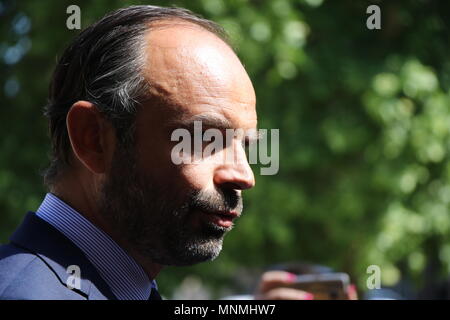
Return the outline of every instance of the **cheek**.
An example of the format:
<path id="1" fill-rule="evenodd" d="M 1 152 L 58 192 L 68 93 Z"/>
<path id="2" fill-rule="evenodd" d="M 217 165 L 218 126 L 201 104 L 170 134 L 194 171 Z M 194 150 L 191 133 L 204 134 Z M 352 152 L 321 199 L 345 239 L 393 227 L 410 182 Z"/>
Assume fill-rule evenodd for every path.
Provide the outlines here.
<path id="1" fill-rule="evenodd" d="M 203 190 L 210 189 L 214 188 L 213 178 L 215 169 L 215 164 L 206 161 L 202 161 L 197 164 L 180 165 L 178 169 L 180 173 L 180 177 L 189 188 L 196 190 Z"/>
<path id="2" fill-rule="evenodd" d="M 139 145 L 138 156 L 138 165 L 145 175 L 152 177 L 164 185 L 168 186 L 172 190 L 180 192 L 180 190 L 203 190 L 213 188 L 213 177 L 216 165 L 211 159 L 206 159 L 196 164 L 183 164 L 177 165 L 172 162 L 171 155 L 173 145 L 170 143 L 162 143 L 163 139 L 154 139 L 154 141 L 147 141 Z"/>
<path id="3" fill-rule="evenodd" d="M 154 126 L 151 134 L 147 131 L 145 127 L 141 127 L 140 136 L 137 142 L 137 153 L 138 165 L 144 174 L 152 177 L 164 185 L 168 186 L 172 190 L 202 190 L 214 188 L 213 180 L 217 159 L 214 157 L 206 158 L 195 164 L 183 164 L 177 165 L 172 162 L 171 156 L 173 148 L 178 142 L 170 141 L 170 134 L 161 129 L 157 130 Z"/>
<path id="4" fill-rule="evenodd" d="M 140 133 L 138 137 L 136 146 L 138 166 L 147 174 L 156 178 L 161 178 L 158 180 L 163 181 L 162 179 L 172 179 L 175 174 L 176 176 L 176 167 L 171 160 L 171 153 L 172 147 L 171 142 L 161 130 L 157 130 L 155 129 L 150 132 L 141 128 Z"/>
<path id="5" fill-rule="evenodd" d="M 146 173 L 154 177 L 169 178 L 174 174 L 174 165 L 171 161 L 171 157 L 170 156 L 172 147 L 169 134 L 162 125 L 167 121 L 166 115 L 154 106 L 149 106 L 149 108 L 141 110 L 136 122 L 136 147 L 138 166 Z"/>

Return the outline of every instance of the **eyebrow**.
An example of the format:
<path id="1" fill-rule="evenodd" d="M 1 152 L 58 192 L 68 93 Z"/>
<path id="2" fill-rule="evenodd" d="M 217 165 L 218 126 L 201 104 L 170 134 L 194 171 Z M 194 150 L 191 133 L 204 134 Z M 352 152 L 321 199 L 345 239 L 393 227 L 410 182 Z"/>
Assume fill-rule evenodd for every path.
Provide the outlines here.
<path id="1" fill-rule="evenodd" d="M 190 128 L 194 127 L 194 121 L 200 121 L 203 127 L 210 128 L 215 128 L 221 130 L 232 129 L 236 129 L 233 125 L 231 121 L 221 115 L 214 115 L 203 113 L 204 114 L 199 114 L 186 118 L 177 119 L 169 121 L 169 125 L 173 127 L 179 127 Z M 258 130 L 254 128 L 254 132 L 248 133 L 250 132 L 246 131 L 245 138 L 251 142 L 254 141 L 261 140 L 263 134 Z"/>
<path id="2" fill-rule="evenodd" d="M 173 121 L 173 125 L 174 124 L 180 125 L 186 127 L 192 127 L 195 121 L 200 121 L 204 127 L 207 127 L 221 129 L 233 129 L 234 127 L 231 121 L 221 115 L 198 114 L 185 119 L 180 119 Z"/>

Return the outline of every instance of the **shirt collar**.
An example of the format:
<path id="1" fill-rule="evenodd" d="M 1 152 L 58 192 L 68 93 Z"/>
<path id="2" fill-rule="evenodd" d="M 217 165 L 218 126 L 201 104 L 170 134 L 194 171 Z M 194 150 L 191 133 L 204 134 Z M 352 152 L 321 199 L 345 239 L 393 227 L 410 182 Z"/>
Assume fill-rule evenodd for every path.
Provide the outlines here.
<path id="1" fill-rule="evenodd" d="M 105 281 L 109 286 L 114 295 L 120 300 L 147 300 L 151 293 L 152 288 L 157 288 L 155 280 L 151 281 L 140 265 L 131 257 L 110 237 L 104 232 L 94 225 L 74 209 L 53 194 L 48 193 L 36 213 L 36 215 L 50 224 L 57 229 L 82 250 L 88 259 L 94 266 Z"/>

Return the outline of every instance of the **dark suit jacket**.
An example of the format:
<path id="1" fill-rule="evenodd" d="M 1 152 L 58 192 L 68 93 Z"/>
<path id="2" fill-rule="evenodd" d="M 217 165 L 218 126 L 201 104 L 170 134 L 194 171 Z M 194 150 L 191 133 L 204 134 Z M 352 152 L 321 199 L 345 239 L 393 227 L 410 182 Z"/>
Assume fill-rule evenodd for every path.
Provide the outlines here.
<path id="1" fill-rule="evenodd" d="M 10 239 L 10 243 L 0 247 L 0 299 L 8 299 L 71 300 L 91 300 L 116 299 L 107 285 L 80 249 L 56 229 L 30 211 L 20 226 Z M 69 289 L 66 284 L 68 278 L 71 274 L 67 273 L 67 268 L 71 265 L 79 265 L 81 272 L 81 290 Z"/>

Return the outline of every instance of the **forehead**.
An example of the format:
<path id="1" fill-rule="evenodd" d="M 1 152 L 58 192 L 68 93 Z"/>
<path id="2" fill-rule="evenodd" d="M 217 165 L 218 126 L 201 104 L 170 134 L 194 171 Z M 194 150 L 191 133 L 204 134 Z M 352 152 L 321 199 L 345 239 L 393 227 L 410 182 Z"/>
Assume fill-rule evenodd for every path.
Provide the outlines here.
<path id="1" fill-rule="evenodd" d="M 162 22 L 148 33 L 147 38 L 148 43 L 146 61 L 145 75 L 151 86 L 150 90 L 151 96 L 159 96 L 171 102 L 170 106 L 165 106 L 165 113 L 174 117 L 190 117 L 200 114 L 207 114 L 211 116 L 226 117 L 238 127 L 252 128 L 256 126 L 255 93 L 251 82 L 242 64 L 229 46 L 215 35 L 194 24 L 182 21 Z"/>

